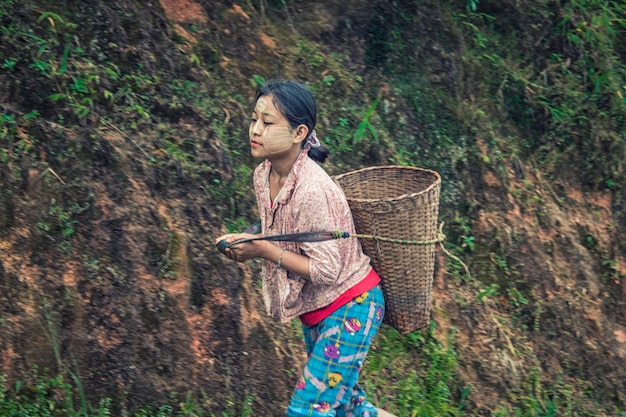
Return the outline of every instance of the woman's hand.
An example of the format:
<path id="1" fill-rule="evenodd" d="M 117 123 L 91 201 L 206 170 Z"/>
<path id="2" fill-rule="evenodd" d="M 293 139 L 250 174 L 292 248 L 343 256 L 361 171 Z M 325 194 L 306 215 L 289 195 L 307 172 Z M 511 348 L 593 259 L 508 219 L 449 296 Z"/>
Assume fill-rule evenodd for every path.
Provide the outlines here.
<path id="1" fill-rule="evenodd" d="M 254 258 L 264 256 L 264 250 L 266 247 L 268 242 L 262 241 L 252 241 L 237 244 L 225 249 L 224 254 L 234 261 L 241 262 Z M 216 244 L 222 240 L 224 240 L 229 244 L 238 240 L 257 237 L 259 235 L 240 233 L 238 234 L 229 234 L 218 237 L 215 241 Z"/>
<path id="2" fill-rule="evenodd" d="M 281 265 L 281 267 L 304 277 L 310 277 L 310 269 L 309 258 L 305 255 L 287 251 L 279 246 L 269 241 L 258 240 L 236 244 L 225 249 L 223 253 L 231 259 L 238 262 L 242 262 L 254 258 L 260 257 Z M 215 239 L 216 244 L 224 239 L 228 244 L 241 239 L 257 237 L 258 235 L 243 233 L 237 234 L 228 234 L 219 237 Z"/>

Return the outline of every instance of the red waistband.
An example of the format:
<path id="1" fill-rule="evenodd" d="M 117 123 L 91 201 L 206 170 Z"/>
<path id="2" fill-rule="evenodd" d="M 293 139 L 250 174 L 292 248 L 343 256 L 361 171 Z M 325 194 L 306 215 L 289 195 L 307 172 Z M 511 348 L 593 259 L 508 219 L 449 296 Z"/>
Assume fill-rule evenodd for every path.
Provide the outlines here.
<path id="1" fill-rule="evenodd" d="M 380 276 L 372 269 L 370 273 L 363 279 L 340 296 L 333 302 L 327 306 L 301 315 L 299 317 L 303 324 L 307 326 L 312 326 L 317 324 L 330 315 L 335 311 L 356 297 L 370 290 L 380 283 Z"/>

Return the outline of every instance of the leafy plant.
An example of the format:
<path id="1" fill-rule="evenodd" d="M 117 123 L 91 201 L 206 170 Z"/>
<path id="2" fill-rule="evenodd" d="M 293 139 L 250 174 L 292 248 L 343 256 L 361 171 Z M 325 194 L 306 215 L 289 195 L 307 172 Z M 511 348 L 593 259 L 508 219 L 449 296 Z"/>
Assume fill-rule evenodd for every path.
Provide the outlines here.
<path id="1" fill-rule="evenodd" d="M 257 74 L 254 74 L 250 80 L 250 83 L 254 88 L 262 86 L 265 82 L 265 78 Z"/>
<path id="2" fill-rule="evenodd" d="M 377 96 L 365 113 L 354 134 L 352 141 L 352 145 L 356 145 L 360 141 L 367 138 L 367 132 L 369 132 L 376 143 L 379 142 L 378 134 L 375 128 L 371 122 L 371 119 L 382 97 L 382 90 Z"/>
<path id="3" fill-rule="evenodd" d="M 468 11 L 475 12 L 477 11 L 478 5 L 480 2 L 480 0 L 468 0 L 466 7 Z"/>

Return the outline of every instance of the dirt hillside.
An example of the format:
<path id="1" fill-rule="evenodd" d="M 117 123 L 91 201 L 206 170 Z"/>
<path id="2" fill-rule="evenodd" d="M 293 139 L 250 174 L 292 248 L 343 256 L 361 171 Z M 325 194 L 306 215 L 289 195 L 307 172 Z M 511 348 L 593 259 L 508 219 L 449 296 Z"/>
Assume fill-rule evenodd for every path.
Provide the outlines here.
<path id="1" fill-rule="evenodd" d="M 273 3 L 194 0 L 153 0 L 142 3 L 98 0 L 87 2 L 4 2 L 3 25 L 12 29 L 4 33 L 0 57 L 8 60 L 0 73 L 0 105 L 4 113 L 2 153 L 0 180 L 0 371 L 11 382 L 27 379 L 33 367 L 77 374 L 91 402 L 110 397 L 118 413 L 149 404 L 183 401 L 189 392 L 196 394 L 204 410 L 241 416 L 247 403 L 258 416 L 282 416 L 304 354 L 293 329 L 267 319 L 259 296 L 258 265 L 230 263 L 213 249 L 213 238 L 233 226 L 226 219 L 255 217 L 248 172 L 237 171 L 233 162 L 232 141 L 245 140 L 242 128 L 248 118 L 246 102 L 253 93 L 255 75 L 318 78 L 334 75 L 334 84 L 319 95 L 366 94 L 354 86 L 358 77 L 373 91 L 383 91 L 392 133 L 418 135 L 423 126 L 409 114 L 407 98 L 392 89 L 380 89 L 386 76 L 373 67 L 365 45 L 377 21 L 392 5 L 388 2 L 300 2 L 284 9 Z M 444 176 L 444 188 L 464 184 L 458 194 L 470 222 L 474 248 L 462 255 L 473 273 L 471 279 L 461 280 L 443 270 L 455 262 L 440 251 L 433 298 L 433 318 L 442 341 L 452 332 L 461 363 L 460 384 L 471 387 L 468 409 L 487 417 L 500 406 L 517 402 L 524 386 L 535 377 L 544 384 L 583 387 L 597 393 L 597 401 L 626 409 L 626 202 L 622 191 L 590 191 L 565 174 L 557 181 L 545 179 L 537 168 L 522 161 L 504 160 L 497 171 L 483 163 L 495 150 L 472 136 L 477 156 Z M 423 36 L 433 36 L 419 51 L 438 75 L 428 82 L 450 87 L 462 101 L 472 76 L 460 60 L 463 38 L 441 46 L 439 33 L 448 23 L 434 4 L 430 11 L 415 10 L 424 21 Z M 361 148 L 349 162 L 331 162 L 328 171 L 335 173 L 359 166 L 384 163 L 390 152 L 379 143 Z M 349 52 L 349 60 L 325 70 L 303 40 L 323 46 L 328 55 Z M 477 283 L 483 276 L 498 277 L 495 283 L 511 297 L 490 297 Z M 452 219 L 458 212 L 457 202 L 442 201 L 442 218 Z M 330 116 L 324 112 L 319 123 L 330 131 Z M 457 30 L 447 29 L 450 41 Z"/>

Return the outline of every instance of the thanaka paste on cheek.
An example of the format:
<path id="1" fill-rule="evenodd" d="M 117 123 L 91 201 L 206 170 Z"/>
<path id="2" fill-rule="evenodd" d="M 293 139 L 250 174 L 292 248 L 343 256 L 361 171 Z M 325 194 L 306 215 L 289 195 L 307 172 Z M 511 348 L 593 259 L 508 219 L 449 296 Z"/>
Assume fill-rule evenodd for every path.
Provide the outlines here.
<path id="1" fill-rule="evenodd" d="M 273 154 L 279 153 L 288 150 L 294 143 L 295 138 L 290 128 L 282 126 L 270 126 L 265 129 L 262 136 L 263 140 L 262 144 L 264 148 L 268 153 Z"/>

